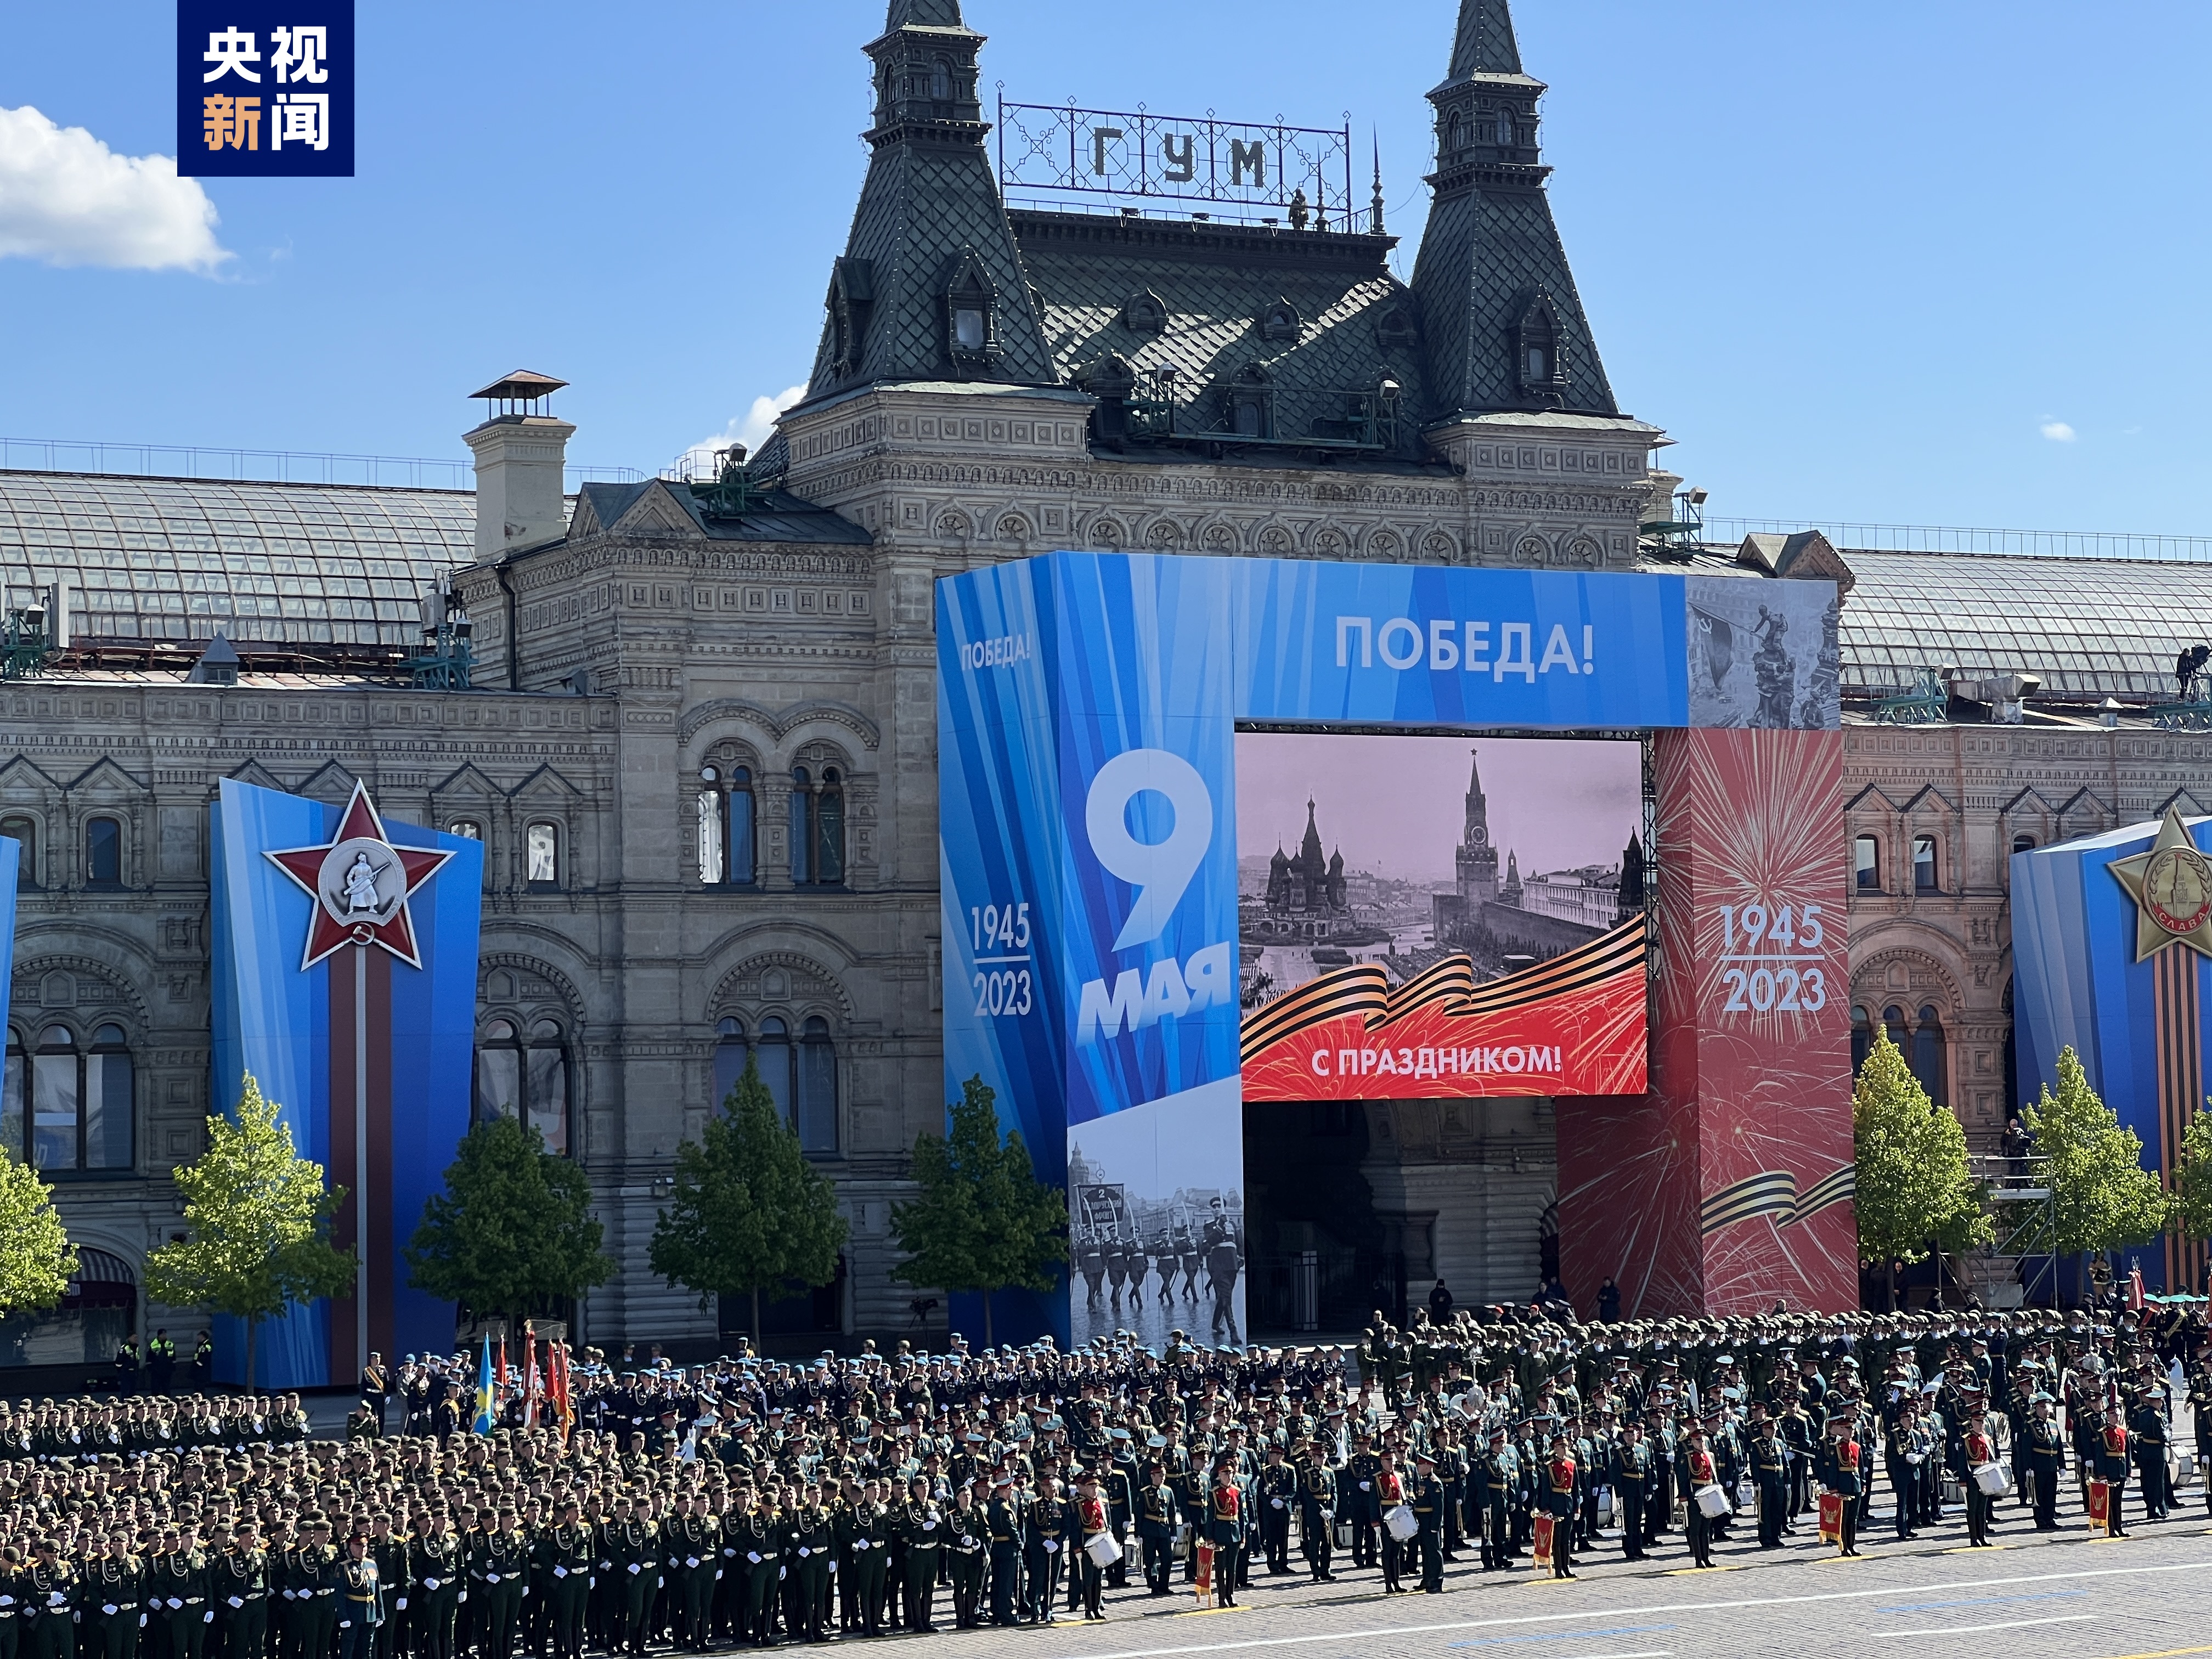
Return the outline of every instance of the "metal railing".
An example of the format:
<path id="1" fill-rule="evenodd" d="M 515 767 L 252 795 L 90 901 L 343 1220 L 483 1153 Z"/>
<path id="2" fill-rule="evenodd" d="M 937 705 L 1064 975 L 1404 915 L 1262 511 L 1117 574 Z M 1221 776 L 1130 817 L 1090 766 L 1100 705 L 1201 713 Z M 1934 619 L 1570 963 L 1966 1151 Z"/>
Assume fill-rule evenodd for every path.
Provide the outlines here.
<path id="1" fill-rule="evenodd" d="M 469 491 L 475 488 L 472 460 L 58 440 L 0 437 L 0 471 L 91 473 L 125 476 Z M 571 465 L 564 468 L 564 487 L 570 490 L 586 482 L 635 483 L 649 476 L 637 469 Z"/>
<path id="2" fill-rule="evenodd" d="M 1737 544 L 1745 535 L 1817 530 L 1838 549 L 2180 562 L 2212 562 L 2212 537 L 2110 532 L 2079 532 L 1880 524 L 1857 522 L 1707 517 L 1705 521 L 1708 545 Z"/>

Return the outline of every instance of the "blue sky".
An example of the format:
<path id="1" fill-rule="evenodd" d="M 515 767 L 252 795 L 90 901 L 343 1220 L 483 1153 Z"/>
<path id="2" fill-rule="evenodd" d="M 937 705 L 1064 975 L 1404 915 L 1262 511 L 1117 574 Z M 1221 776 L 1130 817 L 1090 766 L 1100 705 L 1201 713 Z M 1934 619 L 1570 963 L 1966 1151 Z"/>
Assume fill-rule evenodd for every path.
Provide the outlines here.
<path id="1" fill-rule="evenodd" d="M 1668 463 L 1714 492 L 1710 512 L 1752 517 L 2187 532 L 2203 528 L 2194 432 L 2206 379 L 2207 149 L 2200 121 L 2212 9 L 2192 3 L 1808 3 L 1522 0 L 1515 9 L 1527 69 L 1549 83 L 1544 132 L 1553 203 L 1609 374 L 1624 407 L 1677 438 Z M 362 0 L 359 177 L 350 181 L 210 180 L 222 258 L 200 272 L 57 266 L 9 249 L 9 153 L 31 128 L 0 115 L 0 434 L 458 458 L 472 387 L 518 366 L 574 381 L 554 406 L 580 426 L 574 459 L 653 470 L 805 375 L 865 158 L 866 40 L 882 22 L 880 0 L 644 0 L 621 8 L 565 0 Z M 1129 106 L 1377 130 L 1403 270 L 1420 228 L 1428 88 L 1443 76 L 1454 9 L 1448 0 L 1120 8 L 968 0 L 969 22 L 991 36 L 984 70 L 1014 99 Z M 0 112 L 28 106 L 131 157 L 173 149 L 173 5 L 133 0 L 0 5 Z"/>

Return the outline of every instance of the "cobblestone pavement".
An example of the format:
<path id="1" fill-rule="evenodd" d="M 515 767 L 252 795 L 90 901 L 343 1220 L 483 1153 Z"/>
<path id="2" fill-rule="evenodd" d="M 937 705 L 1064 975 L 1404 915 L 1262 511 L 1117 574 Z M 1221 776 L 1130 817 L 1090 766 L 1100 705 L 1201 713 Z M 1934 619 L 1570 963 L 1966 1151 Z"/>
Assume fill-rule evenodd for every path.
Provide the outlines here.
<path id="1" fill-rule="evenodd" d="M 1483 1573 L 1470 1551 L 1447 1566 L 1444 1594 L 1383 1596 L 1376 1572 L 1341 1571 L 1338 1583 L 1312 1586 L 1304 1574 L 1270 1579 L 1260 1568 L 1235 1609 L 1194 1611 L 1186 1593 L 1156 1600 L 1139 1589 L 1107 1596 L 1108 1623 L 963 1633 L 950 1638 L 961 1655 L 988 1659 L 1000 1651 L 1064 1659 L 1728 1659 L 1759 1654 L 1801 1657 L 1919 1651 L 1937 1659 L 2136 1659 L 2212 1653 L 2212 1527 L 2201 1483 L 2190 1488 L 2164 1524 L 2130 1522 L 2131 1538 L 2094 1540 L 2077 1521 L 2057 1534 L 2034 1534 L 2024 1511 L 2002 1509 L 1991 1532 L 1996 1548 L 1966 1551 L 1959 1520 L 1901 1546 L 1879 1523 L 1860 1540 L 1865 1556 L 1847 1561 L 1801 1534 L 1782 1552 L 1759 1552 L 1754 1540 L 1719 1547 L 1712 1571 L 1690 1571 L 1679 1531 L 1661 1540 L 1656 1559 L 1632 1565 L 1620 1559 L 1617 1537 L 1577 1560 L 1575 1581 L 1528 1571 Z"/>

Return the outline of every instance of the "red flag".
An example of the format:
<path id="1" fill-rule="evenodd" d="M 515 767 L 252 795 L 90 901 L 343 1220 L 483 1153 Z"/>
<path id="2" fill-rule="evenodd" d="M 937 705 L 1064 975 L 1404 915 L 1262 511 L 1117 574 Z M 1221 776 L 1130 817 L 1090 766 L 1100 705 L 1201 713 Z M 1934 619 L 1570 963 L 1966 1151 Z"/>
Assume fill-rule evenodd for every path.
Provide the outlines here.
<path id="1" fill-rule="evenodd" d="M 2129 1278 L 2128 1304 L 2130 1310 L 2139 1314 L 2145 1308 L 2145 1291 L 2143 1278 L 2140 1267 L 2130 1268 Z"/>
<path id="2" fill-rule="evenodd" d="M 523 1425 L 526 1429 L 536 1425 L 541 1384 L 533 1324 L 526 1322 L 525 1328 L 525 1354 L 523 1364 Z"/>
<path id="3" fill-rule="evenodd" d="M 550 1396 L 565 1443 L 572 1420 L 568 1356 L 565 1345 L 550 1341 L 548 1345 Z"/>

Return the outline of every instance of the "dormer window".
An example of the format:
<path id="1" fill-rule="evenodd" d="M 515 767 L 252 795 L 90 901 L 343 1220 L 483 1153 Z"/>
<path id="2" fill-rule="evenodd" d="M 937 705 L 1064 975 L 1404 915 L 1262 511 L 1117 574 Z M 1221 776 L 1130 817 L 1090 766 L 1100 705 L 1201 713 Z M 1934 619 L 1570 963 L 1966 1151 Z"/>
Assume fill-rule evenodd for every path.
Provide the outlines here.
<path id="1" fill-rule="evenodd" d="M 1521 391 L 1539 406 L 1561 406 L 1566 385 L 1565 346 L 1556 309 L 1549 295 L 1540 291 L 1528 299 L 1513 330 L 1516 376 Z"/>
<path id="2" fill-rule="evenodd" d="M 1383 311 L 1375 325 L 1378 343 L 1387 348 L 1404 347 L 1413 343 L 1416 337 L 1416 328 L 1413 319 L 1403 305 L 1392 305 Z"/>
<path id="3" fill-rule="evenodd" d="M 979 374 L 990 371 L 1000 355 L 995 326 L 995 289 L 974 248 L 965 248 L 952 267 L 944 289 L 946 353 L 956 373 Z"/>
<path id="4" fill-rule="evenodd" d="M 1285 298 L 1277 301 L 1265 309 L 1258 320 L 1258 331 L 1263 340 L 1296 344 L 1302 334 L 1302 319 L 1296 307 Z"/>
<path id="5" fill-rule="evenodd" d="M 1167 323 L 1167 309 L 1162 298 L 1150 290 L 1140 290 L 1126 299 L 1123 312 L 1124 326 L 1135 332 L 1158 335 L 1164 332 Z"/>

